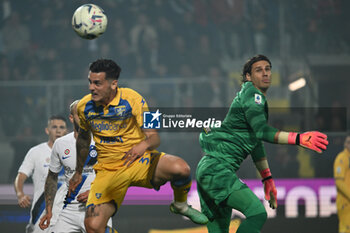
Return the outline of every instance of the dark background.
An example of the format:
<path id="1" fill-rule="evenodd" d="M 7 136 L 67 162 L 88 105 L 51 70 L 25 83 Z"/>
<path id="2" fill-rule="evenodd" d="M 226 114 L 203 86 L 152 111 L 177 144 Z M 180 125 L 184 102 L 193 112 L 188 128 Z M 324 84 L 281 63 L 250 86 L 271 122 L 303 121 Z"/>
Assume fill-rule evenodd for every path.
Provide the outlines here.
<path id="1" fill-rule="evenodd" d="M 114 59 L 122 68 L 119 84 L 136 90 L 145 97 L 152 108 L 227 108 L 240 88 L 240 75 L 242 67 L 246 60 L 256 54 L 265 54 L 270 58 L 273 67 L 272 84 L 267 96 L 270 108 L 270 124 L 279 129 L 296 131 L 309 130 L 320 130 L 328 134 L 330 143 L 328 150 L 321 155 L 300 148 L 265 144 L 272 172 L 277 178 L 309 178 L 332 177 L 334 157 L 343 149 L 343 142 L 348 130 L 349 117 L 348 110 L 349 106 L 350 36 L 350 2 L 345 0 L 297 0 L 293 1 L 261 0 L 103 0 L 94 2 L 105 10 L 109 21 L 106 33 L 96 40 L 89 41 L 79 38 L 71 28 L 71 20 L 74 10 L 88 1 L 48 0 L 0 0 L 0 155 L 1 185 L 12 184 L 25 154 L 32 146 L 47 140 L 44 130 L 49 116 L 53 114 L 68 116 L 68 107 L 70 103 L 88 93 L 87 82 L 88 64 L 101 57 Z M 127 226 L 145 230 L 151 227 L 183 228 L 191 225 L 178 217 L 171 216 L 166 206 L 125 206 L 116 217 L 116 222 L 121 232 L 131 232 Z M 159 149 L 183 158 L 190 164 L 193 178 L 196 166 L 202 155 L 198 142 L 198 132 L 161 132 L 162 143 Z M 268 221 L 263 232 L 335 232 L 337 225 L 335 215 L 328 219 L 287 219 L 280 217 Z M 258 178 L 250 157 L 243 163 L 238 175 L 243 178 Z M 14 205 L 4 205 L 0 207 L 2 216 L 22 215 L 27 212 Z M 23 217 L 19 217 L 21 223 L 11 223 L 19 219 L 12 218 L 0 223 L 6 229 L 24 229 Z M 294 92 L 289 91 L 288 84 L 302 76 L 306 79 L 306 86 Z M 302 115 L 295 116 L 290 112 L 294 108 L 305 109 Z M 135 33 L 146 24 L 148 32 Z"/>

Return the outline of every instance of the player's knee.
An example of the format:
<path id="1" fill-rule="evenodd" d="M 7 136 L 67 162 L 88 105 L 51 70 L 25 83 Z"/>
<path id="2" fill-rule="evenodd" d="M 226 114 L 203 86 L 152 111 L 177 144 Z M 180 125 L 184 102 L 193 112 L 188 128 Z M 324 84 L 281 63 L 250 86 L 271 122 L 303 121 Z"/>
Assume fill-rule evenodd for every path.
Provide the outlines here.
<path id="1" fill-rule="evenodd" d="M 247 220 L 255 225 L 257 229 L 261 229 L 261 228 L 265 223 L 267 220 L 267 213 L 265 208 L 259 201 L 259 203 L 251 205 L 249 207 L 244 213 L 246 217 L 246 221 Z"/>
<path id="2" fill-rule="evenodd" d="M 96 233 L 100 232 L 100 229 L 102 229 L 107 225 L 103 223 L 99 217 L 98 211 L 95 210 L 95 206 L 91 206 L 87 208 L 87 211 L 85 216 L 84 223 L 87 233 Z"/>
<path id="3" fill-rule="evenodd" d="M 247 217 L 245 221 L 246 224 L 249 225 L 250 230 L 252 230 L 249 232 L 260 232 L 260 231 L 264 225 L 267 220 L 267 213 L 265 212 L 263 213 L 255 214 L 255 215 Z"/>
<path id="4" fill-rule="evenodd" d="M 183 160 L 180 160 L 175 163 L 174 163 L 172 167 L 174 176 L 178 178 L 185 178 L 190 176 L 190 168 L 188 164 Z"/>
<path id="5" fill-rule="evenodd" d="M 267 220 L 267 213 L 266 211 L 261 213 L 260 213 L 253 216 L 254 218 L 259 220 L 259 222 L 265 223 Z"/>
<path id="6" fill-rule="evenodd" d="M 87 233 L 98 233 L 99 231 L 103 226 L 101 226 L 101 223 L 95 218 L 85 218 L 84 222 Z"/>

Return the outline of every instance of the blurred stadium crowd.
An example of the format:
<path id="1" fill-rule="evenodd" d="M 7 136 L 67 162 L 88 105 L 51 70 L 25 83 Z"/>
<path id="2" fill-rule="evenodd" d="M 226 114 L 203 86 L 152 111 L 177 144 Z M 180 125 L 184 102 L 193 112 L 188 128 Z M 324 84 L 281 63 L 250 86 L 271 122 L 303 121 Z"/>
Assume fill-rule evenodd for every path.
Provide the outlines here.
<path id="1" fill-rule="evenodd" d="M 15 173 L 27 150 L 42 138 L 47 116 L 46 110 L 48 90 L 54 91 L 55 85 L 50 89 L 44 89 L 40 85 L 28 87 L 24 82 L 35 80 L 65 82 L 76 80 L 86 80 L 88 64 L 99 57 L 110 58 L 118 62 L 123 69 L 121 80 L 146 80 L 152 83 L 152 79 L 167 79 L 171 80 L 185 78 L 191 81 L 206 77 L 211 81 L 196 85 L 191 100 L 184 98 L 178 103 L 182 106 L 203 106 L 218 107 L 229 106 L 234 94 L 239 87 L 235 86 L 231 94 L 227 94 L 228 80 L 235 79 L 245 60 L 256 53 L 262 53 L 274 59 L 281 57 L 286 59 L 297 60 L 311 54 L 326 55 L 350 54 L 350 30 L 343 30 L 350 27 L 350 1 L 342 0 L 301 0 L 289 1 L 267 0 L 111 0 L 95 2 L 105 10 L 109 21 L 106 33 L 96 40 L 86 41 L 75 35 L 71 27 L 71 18 L 75 9 L 87 1 L 39 0 L 0 0 L 0 80 L 5 86 L 1 87 L 1 138 L 10 140 L 15 156 L 13 169 Z M 314 166 L 312 159 L 303 149 L 291 152 L 286 147 L 274 149 L 271 168 L 276 170 L 276 177 L 300 177 L 331 176 L 330 171 L 326 172 L 322 166 L 326 166 L 340 150 L 343 142 L 340 138 L 337 147 L 329 153 L 332 157 L 319 166 Z M 167 85 L 158 87 L 158 94 L 151 90 L 142 92 L 143 85 L 140 91 L 155 104 L 173 107 L 171 100 L 174 96 L 166 96 L 169 90 Z M 289 80 L 280 78 L 278 87 L 285 86 Z M 82 86 L 79 96 L 87 93 L 87 86 Z M 193 143 L 191 143 L 177 154 L 183 154 L 183 150 L 191 150 Z M 187 93 L 186 87 L 180 85 L 180 92 Z M 194 164 L 200 155 L 196 150 L 188 154 L 197 153 Z M 66 107 L 74 96 L 64 101 Z M 341 122 L 338 131 L 344 131 L 344 126 Z M 279 70 L 281 77 L 287 73 L 283 70 Z M 328 123 L 322 116 L 318 121 Z M 249 170 L 246 174 L 252 176 L 253 171 Z M 18 81 L 16 86 L 8 83 Z M 14 179 L 11 173 L 9 181 Z M 338 102 L 330 102 L 336 106 Z"/>
<path id="2" fill-rule="evenodd" d="M 0 51 L 1 55 L 1 80 L 54 80 L 79 79 L 87 64 L 97 57 L 116 57 L 123 68 L 123 75 L 129 78 L 185 76 L 192 77 L 208 74 L 210 69 L 215 67 L 224 72 L 230 71 L 221 66 L 225 59 L 242 59 L 254 53 L 267 53 L 271 56 L 280 56 L 280 19 L 284 17 L 284 32 L 287 39 L 289 55 L 295 57 L 313 53 L 335 54 L 350 52 L 350 32 L 343 28 L 349 28 L 350 18 L 345 9 L 349 9 L 349 2 L 342 0 L 285 1 L 269 0 L 250 1 L 240 0 L 173 0 L 165 1 L 159 0 L 133 1 L 120 0 L 100 1 L 110 21 L 104 38 L 87 44 L 72 32 L 70 21 L 75 8 L 87 1 L 63 1 L 59 0 L 45 1 L 30 0 L 25 2 L 19 0 L 9 1 L 2 0 L 1 31 Z M 283 17 L 280 8 L 283 3 Z"/>

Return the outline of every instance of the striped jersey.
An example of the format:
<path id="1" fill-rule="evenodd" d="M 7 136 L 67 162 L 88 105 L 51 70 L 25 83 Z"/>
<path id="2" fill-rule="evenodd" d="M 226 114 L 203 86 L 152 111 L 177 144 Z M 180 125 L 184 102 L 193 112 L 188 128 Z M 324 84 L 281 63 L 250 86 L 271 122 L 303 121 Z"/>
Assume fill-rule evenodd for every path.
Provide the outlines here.
<path id="1" fill-rule="evenodd" d="M 76 140 L 74 136 L 74 132 L 68 134 L 57 139 L 53 145 L 49 169 L 55 173 L 59 172 L 64 167 L 65 184 L 67 191 L 69 186 L 69 181 L 72 177 L 75 172 L 76 164 Z M 86 160 L 83 168 L 82 177 L 82 181 L 77 187 L 74 193 L 71 193 L 71 195 L 65 197 L 64 208 L 68 205 L 73 204 L 77 204 L 85 206 L 85 203 L 81 203 L 76 200 L 77 196 L 82 193 L 90 189 L 91 183 L 95 177 L 95 173 L 93 167 L 97 160 L 97 154 L 96 149 L 93 143 L 90 146 L 89 153 Z"/>

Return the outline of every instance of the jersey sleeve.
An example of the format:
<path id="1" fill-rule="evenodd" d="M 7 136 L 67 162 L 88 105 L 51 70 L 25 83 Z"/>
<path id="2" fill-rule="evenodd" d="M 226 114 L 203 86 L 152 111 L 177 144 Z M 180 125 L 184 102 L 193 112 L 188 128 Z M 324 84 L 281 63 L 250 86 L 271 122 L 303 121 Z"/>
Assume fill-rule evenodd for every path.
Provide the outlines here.
<path id="1" fill-rule="evenodd" d="M 59 145 L 58 141 L 56 141 L 53 146 L 51 154 L 49 169 L 51 171 L 54 173 L 59 173 L 61 171 L 62 167 L 62 166 L 59 155 Z"/>
<path id="2" fill-rule="evenodd" d="M 266 157 L 266 154 L 264 146 L 262 142 L 263 141 L 259 141 L 256 147 L 252 150 L 251 155 L 254 162 L 260 161 L 262 158 Z"/>
<path id="3" fill-rule="evenodd" d="M 134 97 L 132 103 L 132 113 L 135 118 L 137 123 L 140 128 L 143 128 L 143 116 L 145 111 L 149 111 L 148 105 L 146 101 L 141 95 L 136 92 L 135 91 Z"/>
<path id="4" fill-rule="evenodd" d="M 335 162 L 334 163 L 334 169 L 333 171 L 335 180 L 336 179 L 345 179 L 346 169 L 349 168 L 349 161 L 348 159 L 344 159 L 343 152 L 341 152 L 336 158 Z"/>
<path id="5" fill-rule="evenodd" d="M 267 124 L 267 119 L 265 115 L 265 106 L 267 107 L 265 96 L 258 92 L 253 90 L 253 88 L 249 89 L 244 97 L 243 102 L 243 106 L 246 118 L 248 122 L 255 134 L 258 139 L 266 141 L 271 143 L 275 143 L 274 138 L 275 135 L 278 130 L 272 127 Z"/>
<path id="6" fill-rule="evenodd" d="M 33 173 L 35 166 L 35 156 L 36 150 L 33 148 L 31 148 L 27 153 L 18 171 L 19 172 L 23 173 L 28 177 L 30 177 Z"/>
<path id="7" fill-rule="evenodd" d="M 85 105 L 86 107 L 86 102 L 84 101 L 79 101 L 78 105 L 77 106 L 77 111 L 80 122 L 79 123 L 80 128 L 86 131 L 88 131 L 90 130 L 90 126 L 88 122 L 84 113 Z"/>

